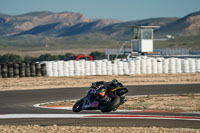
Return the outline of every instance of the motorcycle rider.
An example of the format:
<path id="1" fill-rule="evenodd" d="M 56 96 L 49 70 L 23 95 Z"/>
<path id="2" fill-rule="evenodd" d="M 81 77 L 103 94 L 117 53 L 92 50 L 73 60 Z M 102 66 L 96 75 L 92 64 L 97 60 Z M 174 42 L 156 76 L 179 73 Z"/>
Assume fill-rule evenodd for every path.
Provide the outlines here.
<path id="1" fill-rule="evenodd" d="M 96 89 L 100 89 L 98 88 L 104 87 L 105 83 L 104 81 L 97 81 L 99 82 L 94 82 L 91 84 L 91 88 Z"/>
<path id="2" fill-rule="evenodd" d="M 87 91 L 87 95 L 83 98 L 76 102 L 73 107 L 73 111 L 75 112 L 79 112 L 82 110 L 91 110 L 98 109 L 102 111 L 103 112 L 107 112 L 114 111 L 122 104 L 126 101 L 125 98 L 125 93 L 129 92 L 128 91 L 127 88 L 123 87 L 123 86 L 120 82 L 115 79 L 114 78 L 111 82 L 107 82 L 103 81 L 93 82 Z"/>
<path id="3" fill-rule="evenodd" d="M 122 87 L 123 86 L 118 80 L 114 79 L 110 82 L 107 82 L 103 81 L 93 82 L 90 87 L 88 91 L 88 93 L 92 101 L 97 97 L 99 96 L 99 98 L 102 98 L 107 90 L 108 91 L 109 91 L 113 89 L 114 88 L 118 87 L 118 86 Z M 107 97 L 103 97 L 105 98 L 101 99 L 106 101 L 108 100 Z"/>
<path id="4" fill-rule="evenodd" d="M 98 90 L 105 88 L 105 82 L 103 81 L 99 81 L 97 82 L 93 82 L 90 87 L 88 91 L 88 93 L 90 96 L 91 100 L 95 99 L 98 94 Z"/>
<path id="5" fill-rule="evenodd" d="M 111 89 L 119 86 L 122 87 L 123 86 L 118 80 L 114 79 L 110 82 L 101 81 L 95 82 L 92 83 L 90 88 L 95 90 L 92 91 L 96 92 L 94 91 L 97 90 L 103 87 L 106 89 Z"/>

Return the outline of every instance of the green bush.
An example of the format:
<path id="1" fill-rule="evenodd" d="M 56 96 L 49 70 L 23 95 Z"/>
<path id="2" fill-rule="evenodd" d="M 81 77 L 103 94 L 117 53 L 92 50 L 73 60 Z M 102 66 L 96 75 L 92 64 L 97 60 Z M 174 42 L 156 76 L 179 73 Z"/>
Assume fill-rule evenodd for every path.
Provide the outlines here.
<path id="1" fill-rule="evenodd" d="M 92 52 L 91 51 L 90 56 L 92 56 L 94 60 L 97 60 L 104 59 L 105 55 L 105 53 L 101 52 L 100 52 L 94 51 L 96 52 Z"/>
<path id="2" fill-rule="evenodd" d="M 67 53 L 64 55 L 55 55 L 47 54 L 43 54 L 38 57 L 34 57 L 26 56 L 24 57 L 19 55 L 11 54 L 0 55 L 0 63 L 17 62 L 15 63 L 20 62 L 29 62 L 44 61 L 49 61 L 60 60 L 64 60 L 71 56 L 73 56 L 73 54 L 71 53 Z M 90 56 L 92 56 L 94 60 L 97 60 L 104 59 L 105 54 L 103 52 L 99 52 L 95 51 L 96 52 L 92 52 L 91 51 Z"/>
<path id="3" fill-rule="evenodd" d="M 14 62 L 22 62 L 24 60 L 22 56 L 17 55 L 13 54 L 6 54 L 2 56 L 0 56 L 0 63 Z"/>

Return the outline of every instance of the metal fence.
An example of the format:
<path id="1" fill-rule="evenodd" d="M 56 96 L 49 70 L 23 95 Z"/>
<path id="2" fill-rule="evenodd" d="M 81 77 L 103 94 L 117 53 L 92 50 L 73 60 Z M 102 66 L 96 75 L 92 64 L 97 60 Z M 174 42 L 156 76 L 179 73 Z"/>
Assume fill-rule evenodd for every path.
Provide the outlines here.
<path id="1" fill-rule="evenodd" d="M 154 52 L 161 52 L 162 55 L 179 55 L 190 54 L 190 50 L 186 48 L 161 48 L 159 49 L 154 49 Z"/>
<path id="2" fill-rule="evenodd" d="M 154 52 L 159 52 L 163 55 L 183 55 L 190 54 L 190 50 L 186 48 L 160 48 L 158 49 L 154 49 Z M 120 55 L 128 53 L 131 53 L 131 49 L 129 48 L 125 49 L 105 49 L 105 55 L 115 55 L 119 54 Z M 200 54 L 200 51 L 195 51 L 192 53 L 196 54 Z"/>
<path id="3" fill-rule="evenodd" d="M 105 55 L 118 55 L 116 54 L 122 55 L 127 53 L 131 53 L 131 49 L 129 48 L 125 48 L 127 49 L 105 49 Z"/>
<path id="4" fill-rule="evenodd" d="M 196 55 L 200 55 L 200 51 L 192 51 L 191 54 Z"/>

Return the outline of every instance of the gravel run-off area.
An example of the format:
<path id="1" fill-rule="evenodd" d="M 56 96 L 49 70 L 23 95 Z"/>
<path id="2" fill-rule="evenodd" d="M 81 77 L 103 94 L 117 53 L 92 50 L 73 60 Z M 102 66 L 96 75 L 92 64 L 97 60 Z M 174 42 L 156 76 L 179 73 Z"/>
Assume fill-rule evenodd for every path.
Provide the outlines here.
<path id="1" fill-rule="evenodd" d="M 139 96 L 130 96 L 126 98 L 127 100 L 127 102 L 126 102 L 117 109 L 124 110 L 134 110 L 153 111 L 161 111 L 168 112 L 166 111 L 173 112 L 200 112 L 200 94 L 179 94 L 177 95 L 157 95 Z M 78 101 L 76 100 L 67 100 L 63 101 L 57 101 L 48 103 L 44 103 L 40 105 L 42 106 L 64 106 L 71 107 Z"/>
<path id="2" fill-rule="evenodd" d="M 31 78 L 33 77 L 21 78 L 0 78 L 0 91 L 11 90 L 21 90 L 42 89 L 59 88 L 84 87 L 88 87 L 90 86 L 92 82 L 99 81 L 105 81 L 107 82 L 113 80 L 111 79 L 116 79 L 123 83 L 125 85 L 138 85 L 159 84 L 179 84 L 196 83 L 200 83 L 200 73 L 191 73 L 187 74 L 184 73 L 180 74 L 147 74 L 135 75 L 117 76 L 113 75 L 105 76 L 86 76 L 66 77 L 37 77 Z"/>
<path id="3" fill-rule="evenodd" d="M 28 126 L 0 126 L 0 132 L 3 133 L 200 133 L 200 130 L 198 129 L 177 128 L 170 128 L 172 129 L 167 128 L 149 127 L 150 128 L 142 127 L 92 127 L 74 126 L 59 126 L 55 125 L 51 126 L 42 126 L 34 125 L 30 125 Z"/>

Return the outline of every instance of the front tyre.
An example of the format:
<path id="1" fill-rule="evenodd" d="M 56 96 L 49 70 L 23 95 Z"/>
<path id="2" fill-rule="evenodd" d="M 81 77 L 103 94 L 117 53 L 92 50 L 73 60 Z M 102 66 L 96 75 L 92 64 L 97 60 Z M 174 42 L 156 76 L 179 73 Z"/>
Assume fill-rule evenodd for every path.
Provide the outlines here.
<path id="1" fill-rule="evenodd" d="M 83 103 L 84 100 L 82 99 L 80 100 L 74 104 L 74 105 L 72 109 L 73 112 L 78 112 L 82 111 L 82 107 Z"/>
<path id="2" fill-rule="evenodd" d="M 107 104 L 100 105 L 100 108 L 101 112 L 106 112 L 115 111 L 118 107 L 120 105 L 120 101 L 121 101 L 119 96 L 116 95 L 116 96 L 112 98 L 111 102 L 110 102 Z"/>

